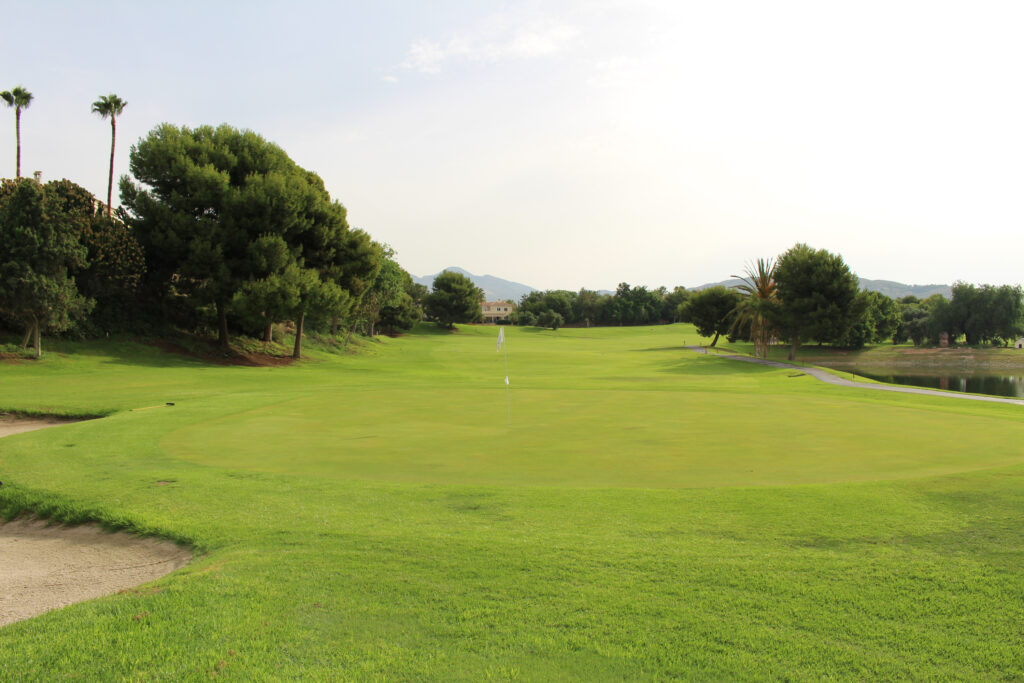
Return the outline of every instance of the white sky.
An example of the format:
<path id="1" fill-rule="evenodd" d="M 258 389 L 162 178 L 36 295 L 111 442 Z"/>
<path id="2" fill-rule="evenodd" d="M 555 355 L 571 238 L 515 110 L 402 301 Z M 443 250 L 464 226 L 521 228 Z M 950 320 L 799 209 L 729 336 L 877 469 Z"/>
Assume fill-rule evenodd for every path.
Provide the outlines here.
<path id="1" fill-rule="evenodd" d="M 120 121 L 115 174 L 127 173 L 129 146 L 161 121 L 190 125 L 223 123 L 254 130 L 282 146 L 297 163 L 322 175 L 331 193 L 349 208 L 350 222 L 397 249 L 399 263 L 416 276 L 458 266 L 543 288 L 614 288 L 616 284 L 690 286 L 727 278 L 754 258 L 777 255 L 799 240 L 840 253 L 861 277 L 921 284 L 962 280 L 1000 284 L 1024 282 L 1024 2 L 762 2 L 600 1 L 486 2 L 459 0 L 348 2 L 0 2 L 4 22 L 0 90 L 22 84 L 36 95 L 22 119 L 23 175 L 41 169 L 46 179 L 66 176 L 105 198 L 110 126 L 88 111 L 97 96 L 114 91 L 129 103 Z M 0 108 L 0 176 L 14 175 L 14 115 Z"/>

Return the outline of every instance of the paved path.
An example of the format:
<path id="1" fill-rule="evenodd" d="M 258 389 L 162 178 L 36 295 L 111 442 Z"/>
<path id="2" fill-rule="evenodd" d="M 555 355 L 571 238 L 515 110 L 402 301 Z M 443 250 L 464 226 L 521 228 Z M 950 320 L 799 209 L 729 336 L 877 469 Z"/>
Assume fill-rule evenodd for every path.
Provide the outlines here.
<path id="1" fill-rule="evenodd" d="M 868 383 L 858 383 L 833 374 L 819 368 L 807 367 L 791 364 L 732 354 L 716 354 L 712 356 L 726 359 L 757 364 L 786 369 L 793 369 L 812 376 L 824 382 L 835 385 L 864 389 L 944 397 L 948 398 L 1011 404 L 1024 406 L 1024 400 L 991 396 L 976 395 L 959 392 L 935 390 L 931 389 Z M 707 348 L 698 346 L 687 346 L 688 350 L 707 355 Z"/>

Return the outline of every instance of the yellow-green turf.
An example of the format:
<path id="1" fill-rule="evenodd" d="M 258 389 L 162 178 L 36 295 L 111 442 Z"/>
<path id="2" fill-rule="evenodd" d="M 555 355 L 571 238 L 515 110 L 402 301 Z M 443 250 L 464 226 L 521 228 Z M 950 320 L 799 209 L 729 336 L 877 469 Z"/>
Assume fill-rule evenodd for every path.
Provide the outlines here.
<path id="1" fill-rule="evenodd" d="M 449 335 L 425 326 L 414 334 L 367 344 L 358 355 L 317 354 L 297 367 L 259 368 L 214 366 L 129 343 L 68 344 L 42 361 L 0 364 L 0 409 L 109 417 L 6 438 L 0 444 L 0 512 L 29 511 L 63 520 L 94 520 L 190 542 L 200 551 L 195 563 L 145 589 L 85 603 L 0 629 L 0 679 L 250 679 L 506 679 L 1023 678 L 1024 631 L 1024 407 L 832 387 L 792 370 L 758 367 L 683 350 L 700 341 L 690 326 L 661 327 L 542 330 L 506 328 L 510 389 L 505 389 L 505 352 L 495 352 L 495 327 L 464 326 Z"/>

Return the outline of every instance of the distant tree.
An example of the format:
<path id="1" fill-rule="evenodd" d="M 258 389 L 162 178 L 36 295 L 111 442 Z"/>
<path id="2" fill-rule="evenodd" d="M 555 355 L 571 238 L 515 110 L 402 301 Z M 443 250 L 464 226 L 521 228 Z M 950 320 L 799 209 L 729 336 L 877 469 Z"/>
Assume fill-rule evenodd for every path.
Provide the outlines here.
<path id="1" fill-rule="evenodd" d="M 581 288 L 577 294 L 574 306 L 574 317 L 576 321 L 584 323 L 588 327 L 600 323 L 603 317 L 603 311 L 607 297 L 601 295 L 594 291 Z"/>
<path id="2" fill-rule="evenodd" d="M 843 341 L 843 345 L 848 348 L 855 349 L 863 348 L 867 344 L 880 343 L 890 338 L 896 330 L 899 323 L 900 315 L 898 304 L 889 297 L 881 293 L 873 291 L 861 291 L 858 295 L 858 307 L 861 311 L 860 317 L 848 331 Z"/>
<path id="3" fill-rule="evenodd" d="M 660 293 L 648 291 L 644 286 L 632 287 L 627 283 L 620 283 L 606 306 L 607 319 L 614 324 L 625 325 L 645 324 L 658 321 L 660 317 L 662 303 Z"/>
<path id="4" fill-rule="evenodd" d="M 556 330 L 564 324 L 564 318 L 560 313 L 550 310 L 546 310 L 538 316 L 536 322 L 537 326 Z"/>
<path id="5" fill-rule="evenodd" d="M 483 292 L 467 277 L 459 273 L 445 270 L 434 279 L 432 292 L 426 296 L 424 303 L 425 314 L 447 328 L 452 329 L 456 323 L 470 323 L 479 321 L 482 314 L 480 305 L 483 300 Z"/>
<path id="6" fill-rule="evenodd" d="M 690 293 L 685 287 L 677 286 L 670 292 L 665 293 L 662 297 L 662 301 L 660 317 L 663 321 L 670 323 L 679 322 L 679 308 L 689 297 Z"/>
<path id="7" fill-rule="evenodd" d="M 392 334 L 398 330 L 410 330 L 422 319 L 423 312 L 420 302 L 422 298 L 421 290 L 427 290 L 424 286 L 414 282 L 410 274 L 402 269 L 402 290 L 401 294 L 394 303 L 382 307 L 380 314 L 380 327 Z"/>
<path id="8" fill-rule="evenodd" d="M 947 324 L 951 336 L 956 337 L 963 335 L 967 344 L 972 345 L 1010 340 L 1024 331 L 1024 306 L 1021 287 L 984 285 L 977 286 L 959 281 L 952 285 L 952 298 L 949 304 Z"/>
<path id="9" fill-rule="evenodd" d="M 111 126 L 111 146 L 108 183 L 107 206 L 107 217 L 111 218 L 111 208 L 116 136 L 116 118 L 121 115 L 127 103 L 115 94 L 110 94 L 101 97 L 92 104 L 92 112 L 97 114 L 104 118 L 110 118 Z"/>
<path id="10" fill-rule="evenodd" d="M 775 335 L 773 319 L 777 314 L 778 304 L 777 290 L 775 280 L 775 265 L 771 259 L 758 259 L 756 264 L 745 267 L 745 275 L 740 277 L 741 283 L 736 288 L 743 296 L 735 310 L 734 328 L 747 328 L 749 339 L 753 342 L 755 355 L 762 358 L 766 357 L 772 339 Z"/>
<path id="11" fill-rule="evenodd" d="M 381 265 L 375 278 L 363 297 L 361 303 L 360 310 L 367 327 L 367 334 L 372 337 L 375 333 L 377 324 L 381 319 L 381 312 L 386 307 L 394 307 L 400 304 L 405 293 L 405 280 L 403 276 L 409 276 L 393 258 L 395 251 L 387 244 L 378 246 L 381 253 Z"/>
<path id="12" fill-rule="evenodd" d="M 934 294 L 921 302 L 920 306 L 926 311 L 927 315 L 923 323 L 925 331 L 925 340 L 932 344 L 938 344 L 940 340 L 940 335 L 945 332 L 950 334 L 951 340 L 955 338 L 953 317 L 950 300 L 940 294 Z"/>
<path id="13" fill-rule="evenodd" d="M 579 319 L 577 306 L 578 300 L 576 293 L 563 290 L 549 290 L 547 291 L 533 291 L 523 296 L 518 306 L 519 312 L 531 314 L 534 318 L 538 319 L 546 313 L 551 312 L 557 313 L 561 316 L 563 321 L 575 322 Z"/>
<path id="14" fill-rule="evenodd" d="M 893 343 L 902 344 L 909 340 L 916 346 L 922 344 L 928 337 L 928 325 L 929 313 L 921 303 L 901 303 L 899 305 L 899 321 L 893 333 Z"/>
<path id="15" fill-rule="evenodd" d="M 1024 334 L 1024 292 L 1020 286 L 1003 285 L 996 288 L 991 301 L 993 326 L 991 335 L 1007 344 Z"/>
<path id="16" fill-rule="evenodd" d="M 533 326 L 537 324 L 537 316 L 530 311 L 517 310 L 511 317 L 513 324 L 524 326 Z"/>
<path id="17" fill-rule="evenodd" d="M 86 250 L 79 238 L 90 215 L 68 207 L 61 194 L 31 180 L 16 180 L 0 183 L 0 313 L 3 317 L 23 326 L 26 331 L 23 347 L 32 338 L 37 358 L 42 356 L 41 336 L 44 331 L 64 331 L 90 311 L 94 303 L 80 294 L 70 273 L 85 266 Z"/>
<path id="18" fill-rule="evenodd" d="M 681 308 L 680 317 L 683 322 L 689 322 L 695 325 L 698 333 L 703 337 L 714 336 L 710 346 L 715 347 L 720 335 L 727 333 L 734 321 L 736 308 L 741 299 L 741 295 L 735 290 L 721 286 L 715 286 L 693 293 Z"/>
<path id="19" fill-rule="evenodd" d="M 21 153 L 20 134 L 20 121 L 22 110 L 29 107 L 33 99 L 33 95 L 23 87 L 19 85 L 9 91 L 0 92 L 0 98 L 5 102 L 7 106 L 15 109 L 16 123 L 16 179 L 21 179 L 20 168 Z"/>
<path id="20" fill-rule="evenodd" d="M 813 339 L 821 343 L 832 343 L 841 341 L 861 314 L 858 300 L 859 282 L 840 256 L 822 249 L 816 250 L 800 242 L 779 257 L 775 271 L 775 280 L 780 304 L 775 319 L 777 329 L 792 342 L 789 359 L 793 360 L 802 340 Z"/>

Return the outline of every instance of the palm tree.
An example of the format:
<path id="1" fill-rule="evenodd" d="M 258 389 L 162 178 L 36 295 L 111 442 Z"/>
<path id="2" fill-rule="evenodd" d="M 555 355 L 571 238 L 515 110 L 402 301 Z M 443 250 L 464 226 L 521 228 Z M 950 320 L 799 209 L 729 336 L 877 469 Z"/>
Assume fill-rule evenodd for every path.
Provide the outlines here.
<path id="1" fill-rule="evenodd" d="M 21 86 L 17 86 L 11 90 L 0 92 L 0 99 L 3 99 L 7 106 L 15 108 L 16 116 L 17 158 L 16 165 L 16 178 L 20 178 L 20 162 L 21 156 L 20 133 L 20 119 L 22 109 L 28 108 L 33 98 L 31 93 Z"/>
<path id="2" fill-rule="evenodd" d="M 112 136 L 109 172 L 107 202 L 107 216 L 109 219 L 111 212 L 112 186 L 113 181 L 116 135 L 116 117 L 122 113 L 127 103 L 115 94 L 110 94 L 102 97 L 92 104 L 92 112 L 99 114 L 103 118 L 110 117 Z"/>
<path id="3" fill-rule="evenodd" d="M 735 287 L 746 296 L 736 308 L 736 318 L 732 329 L 739 329 L 749 321 L 751 329 L 751 339 L 754 343 L 755 355 L 762 358 L 766 357 L 771 340 L 775 333 L 771 318 L 778 301 L 774 277 L 775 265 L 771 259 L 758 259 L 756 264 L 745 267 L 745 277 L 739 277 L 743 282 Z"/>

